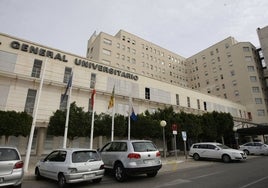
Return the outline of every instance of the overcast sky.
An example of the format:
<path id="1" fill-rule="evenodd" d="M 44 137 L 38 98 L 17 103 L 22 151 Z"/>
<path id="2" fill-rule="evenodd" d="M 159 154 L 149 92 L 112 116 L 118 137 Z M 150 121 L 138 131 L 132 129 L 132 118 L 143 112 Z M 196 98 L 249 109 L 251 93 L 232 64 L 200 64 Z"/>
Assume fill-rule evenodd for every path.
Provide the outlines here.
<path id="1" fill-rule="evenodd" d="M 268 0 L 0 0 L 0 32 L 31 41 L 78 55 L 85 57 L 86 55 L 87 41 L 94 32 L 104 32 L 114 36 L 121 29 L 131 33 L 180 55 L 187 58 L 208 47 L 230 36 L 241 42 L 249 41 L 258 48 L 260 46 L 256 31 L 258 27 L 262 28 L 268 25 Z"/>

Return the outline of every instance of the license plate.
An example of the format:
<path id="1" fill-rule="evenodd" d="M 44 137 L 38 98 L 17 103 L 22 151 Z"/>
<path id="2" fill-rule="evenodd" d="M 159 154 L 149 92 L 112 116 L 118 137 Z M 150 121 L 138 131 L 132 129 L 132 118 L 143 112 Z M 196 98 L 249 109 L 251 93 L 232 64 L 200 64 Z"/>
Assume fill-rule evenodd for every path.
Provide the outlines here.
<path id="1" fill-rule="evenodd" d="M 94 174 L 87 174 L 89 175 L 84 175 L 84 179 L 88 179 L 94 177 L 96 175 Z"/>
<path id="2" fill-rule="evenodd" d="M 154 160 L 144 160 L 144 163 L 147 164 L 153 164 L 154 162 Z"/>

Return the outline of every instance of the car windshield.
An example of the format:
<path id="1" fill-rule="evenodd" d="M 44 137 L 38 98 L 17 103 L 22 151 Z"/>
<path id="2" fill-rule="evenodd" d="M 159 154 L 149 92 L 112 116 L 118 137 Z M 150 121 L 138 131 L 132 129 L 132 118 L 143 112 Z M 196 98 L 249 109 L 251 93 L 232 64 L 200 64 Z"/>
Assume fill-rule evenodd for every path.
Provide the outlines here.
<path id="1" fill-rule="evenodd" d="M 95 151 L 75 151 L 77 152 L 73 152 L 72 157 L 72 162 L 75 163 L 84 162 L 97 161 L 101 160 L 100 155 Z"/>
<path id="2" fill-rule="evenodd" d="M 19 160 L 19 156 L 16 150 L 11 148 L 0 148 L 0 161 L 6 161 Z"/>
<path id="3" fill-rule="evenodd" d="M 143 152 L 152 151 L 156 151 L 157 149 L 155 145 L 151 142 L 135 142 L 131 143 L 133 144 L 134 151 L 137 152 Z"/>
<path id="4" fill-rule="evenodd" d="M 217 146 L 222 149 L 231 149 L 227 146 L 222 144 L 218 144 Z"/>

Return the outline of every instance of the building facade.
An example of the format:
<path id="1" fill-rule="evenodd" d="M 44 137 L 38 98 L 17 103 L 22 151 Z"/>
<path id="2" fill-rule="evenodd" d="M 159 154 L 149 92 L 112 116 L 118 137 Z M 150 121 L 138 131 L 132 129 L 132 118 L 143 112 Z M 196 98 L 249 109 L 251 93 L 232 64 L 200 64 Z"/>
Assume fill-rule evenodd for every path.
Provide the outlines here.
<path id="1" fill-rule="evenodd" d="M 237 42 L 234 38 L 230 37 L 198 53 L 187 59 L 188 64 L 191 68 L 191 85 L 193 89 L 196 89 L 204 93 L 208 93 L 223 98 L 245 105 L 247 109 L 247 117 L 257 124 L 267 124 L 268 120 L 267 109 L 267 90 L 264 89 L 265 85 L 263 69 L 257 49 L 249 42 Z"/>
<path id="2" fill-rule="evenodd" d="M 55 49 L 32 42 L 4 34 L 0 34 L 0 110 L 6 111 L 10 110 L 21 111 L 25 111 L 32 115 L 36 115 L 36 153 L 41 155 L 47 142 L 46 135 L 46 129 L 50 118 L 57 109 L 66 109 L 67 105 L 67 99 L 69 98 L 71 102 L 75 101 L 78 107 L 83 107 L 86 111 L 90 109 L 91 103 L 91 94 L 94 87 L 96 90 L 95 109 L 98 114 L 102 112 L 107 113 L 111 113 L 107 108 L 113 88 L 115 86 L 115 113 L 127 115 L 129 107 L 129 98 L 132 98 L 133 106 L 136 113 L 141 113 L 147 110 L 152 113 L 159 108 L 163 108 L 167 106 L 172 106 L 176 112 L 183 111 L 189 113 L 201 114 L 205 112 L 210 112 L 214 111 L 230 113 L 237 120 L 248 121 L 246 106 L 232 101 L 195 90 L 186 87 L 188 83 L 187 79 L 181 71 L 186 71 L 185 59 L 179 56 L 163 50 L 159 49 L 160 55 L 159 59 L 165 66 L 158 62 L 157 66 L 152 64 L 156 60 L 153 60 L 148 68 L 145 60 L 143 64 L 137 56 L 136 63 L 129 64 L 113 61 L 109 57 L 115 52 L 108 53 L 110 48 L 99 49 L 95 46 L 88 49 L 95 53 L 104 54 L 102 59 L 95 60 L 98 56 L 87 54 L 87 58 Z M 66 97 L 62 101 L 71 73 L 73 76 L 72 95 Z M 151 53 L 158 52 L 158 47 L 144 43 L 145 49 L 148 47 L 148 57 L 156 58 Z M 111 44 L 101 39 L 98 45 L 103 45 L 112 46 L 113 49 L 117 49 L 117 42 Z M 142 46 L 141 49 L 136 49 L 135 55 L 143 58 Z M 131 45 L 135 46 L 139 43 L 137 38 L 131 38 Z M 39 105 L 37 109 L 36 104 L 39 97 Z M 117 54 L 122 52 L 116 52 L 114 58 L 117 59 Z M 168 62 L 168 60 L 174 61 L 174 65 Z M 129 56 L 130 61 L 136 56 Z M 147 59 L 147 53 L 143 54 Z M 41 84 L 42 78 L 45 81 Z M 178 74 L 174 78 L 173 74 Z M 154 70 L 155 66 L 158 71 Z M 164 52 L 163 56 L 160 54 Z M 182 80 L 180 83 L 180 76 Z"/>
<path id="3" fill-rule="evenodd" d="M 94 33 L 88 41 L 87 58 L 91 59 L 135 73 L 179 87 L 187 88 L 211 95 L 230 100 L 243 105 L 247 108 L 245 112 L 239 112 L 241 116 L 245 117 L 250 120 L 252 124 L 262 124 L 266 125 L 268 122 L 267 99 L 268 95 L 265 89 L 265 76 L 258 51 L 250 42 L 238 42 L 233 37 L 229 37 L 198 53 L 188 58 L 185 58 L 177 54 L 173 53 L 154 44 L 122 30 L 121 30 L 114 36 L 109 35 L 102 32 L 98 34 Z M 263 42 L 267 45 L 267 40 Z"/>

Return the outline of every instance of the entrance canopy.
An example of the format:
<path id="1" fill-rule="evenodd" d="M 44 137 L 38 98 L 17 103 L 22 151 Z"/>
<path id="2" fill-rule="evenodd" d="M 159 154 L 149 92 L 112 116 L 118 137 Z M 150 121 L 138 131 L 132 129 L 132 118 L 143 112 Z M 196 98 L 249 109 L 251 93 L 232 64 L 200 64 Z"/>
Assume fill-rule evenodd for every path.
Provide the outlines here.
<path id="1" fill-rule="evenodd" d="M 253 127 L 247 128 L 237 129 L 237 133 L 245 135 L 268 135 L 268 126 L 260 125 L 255 126 L 257 127 Z"/>

